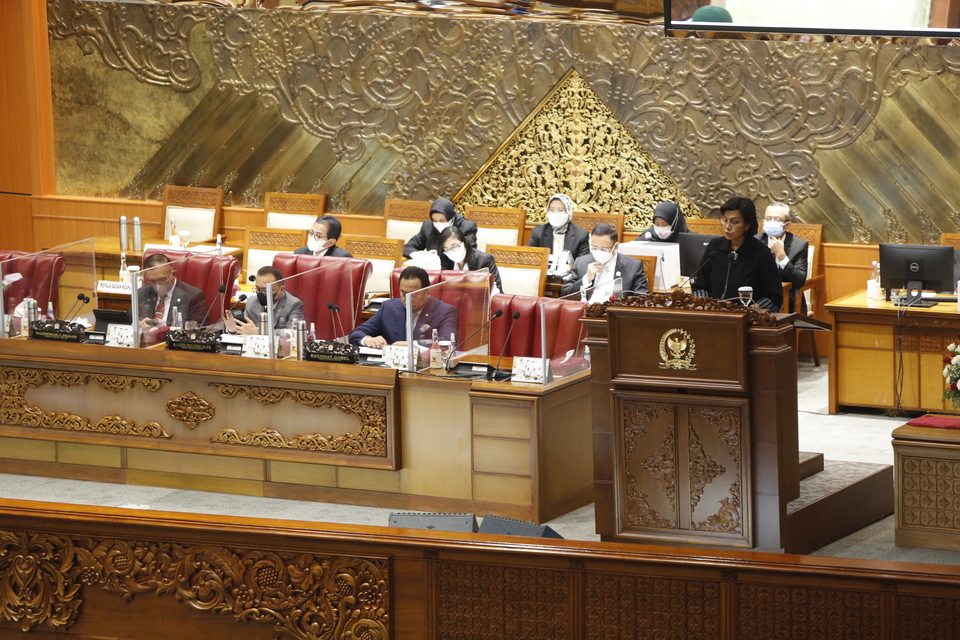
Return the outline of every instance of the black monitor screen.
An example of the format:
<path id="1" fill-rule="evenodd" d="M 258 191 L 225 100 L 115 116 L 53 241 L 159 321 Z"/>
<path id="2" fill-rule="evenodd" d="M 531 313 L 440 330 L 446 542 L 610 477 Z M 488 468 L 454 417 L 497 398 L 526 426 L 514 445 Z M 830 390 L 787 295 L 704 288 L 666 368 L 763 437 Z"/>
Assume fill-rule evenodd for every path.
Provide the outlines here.
<path id="1" fill-rule="evenodd" d="M 706 246 L 712 240 L 722 236 L 704 234 L 686 233 L 679 233 L 678 238 L 680 261 L 680 272 L 682 276 L 689 277 L 699 268 Z"/>
<path id="2" fill-rule="evenodd" d="M 918 286 L 925 290 L 953 293 L 954 289 L 954 249 L 949 246 L 880 244 L 879 248 L 881 285 L 886 291 L 886 296 L 889 301 L 891 289 L 904 289 L 914 286 Z"/>

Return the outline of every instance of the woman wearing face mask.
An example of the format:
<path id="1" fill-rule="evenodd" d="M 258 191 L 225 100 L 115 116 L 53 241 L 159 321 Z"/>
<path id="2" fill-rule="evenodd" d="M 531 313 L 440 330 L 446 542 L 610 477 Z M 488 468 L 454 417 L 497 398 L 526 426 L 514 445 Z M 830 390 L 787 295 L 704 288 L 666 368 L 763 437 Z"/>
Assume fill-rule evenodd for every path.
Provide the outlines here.
<path id="1" fill-rule="evenodd" d="M 447 227 L 440 235 L 439 241 L 442 248 L 441 259 L 441 268 L 445 270 L 465 270 L 474 271 L 487 267 L 494 276 L 494 280 L 497 292 L 502 291 L 502 284 L 495 260 L 492 255 L 478 250 L 469 244 L 463 232 L 458 227 Z"/>
<path id="2" fill-rule="evenodd" d="M 473 247 L 477 247 L 477 225 L 473 222 L 466 219 L 455 211 L 453 202 L 445 198 L 440 198 L 433 201 L 430 211 L 430 219 L 423 223 L 419 232 L 405 244 L 403 252 L 404 256 L 409 257 L 416 251 L 436 251 L 440 253 L 439 237 L 441 232 L 448 228 L 458 228 L 464 235 Z"/>
<path id="3" fill-rule="evenodd" d="M 546 207 L 547 223 L 533 229 L 527 246 L 534 247 L 546 247 L 550 249 L 552 257 L 564 250 L 570 252 L 571 260 L 590 254 L 588 232 L 572 222 L 574 207 L 572 200 L 566 194 L 555 194 L 549 200 Z"/>
<path id="4" fill-rule="evenodd" d="M 653 225 L 641 233 L 639 240 L 658 242 L 677 242 L 679 233 L 688 233 L 684 215 L 678 205 L 670 201 L 661 202 L 655 209 L 653 216 Z"/>

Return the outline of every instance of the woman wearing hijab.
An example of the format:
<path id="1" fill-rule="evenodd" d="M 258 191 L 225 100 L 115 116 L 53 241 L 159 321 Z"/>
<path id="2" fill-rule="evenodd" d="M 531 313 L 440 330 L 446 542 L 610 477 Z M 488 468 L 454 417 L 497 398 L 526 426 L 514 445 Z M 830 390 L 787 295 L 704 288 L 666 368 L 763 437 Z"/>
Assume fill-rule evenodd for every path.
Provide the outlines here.
<path id="1" fill-rule="evenodd" d="M 474 248 L 477 244 L 477 225 L 459 214 L 455 210 L 453 202 L 445 198 L 438 198 L 431 204 L 430 213 L 430 219 L 423 223 L 419 232 L 404 245 L 403 256 L 410 257 L 414 252 L 423 250 L 440 252 L 440 247 L 438 241 L 440 233 L 447 228 L 454 227 L 459 228 Z"/>
<path id="2" fill-rule="evenodd" d="M 572 218 L 574 207 L 572 200 L 565 194 L 555 194 L 549 200 L 546 207 L 547 223 L 534 228 L 527 246 L 534 247 L 546 247 L 550 249 L 552 257 L 564 250 L 569 251 L 571 256 L 571 261 L 590 253 L 588 232 L 572 222 Z"/>
<path id="3" fill-rule="evenodd" d="M 670 201 L 660 203 L 655 209 L 653 216 L 653 225 L 641 233 L 640 239 L 645 241 L 678 243 L 678 234 L 688 232 L 684 215 L 678 205 Z"/>
<path id="4" fill-rule="evenodd" d="M 501 280 L 494 257 L 473 247 L 467 240 L 465 235 L 457 226 L 452 226 L 445 229 L 440 233 L 439 242 L 442 249 L 440 256 L 441 268 L 445 270 L 462 270 L 475 271 L 486 267 L 493 274 L 497 292 L 502 291 L 502 285 Z"/>

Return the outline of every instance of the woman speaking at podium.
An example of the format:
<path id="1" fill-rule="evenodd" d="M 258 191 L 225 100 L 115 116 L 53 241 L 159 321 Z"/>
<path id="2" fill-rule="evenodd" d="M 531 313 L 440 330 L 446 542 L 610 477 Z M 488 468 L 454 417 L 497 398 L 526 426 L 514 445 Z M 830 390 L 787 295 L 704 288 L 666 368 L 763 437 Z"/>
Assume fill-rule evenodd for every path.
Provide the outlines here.
<path id="1" fill-rule="evenodd" d="M 720 222 L 724 235 L 709 242 L 691 285 L 694 295 L 711 297 L 721 300 L 736 300 L 740 297 L 738 291 L 741 287 L 749 286 L 753 288 L 752 299 L 760 307 L 772 312 L 780 311 L 783 295 L 779 272 L 773 253 L 760 241 L 754 237 L 758 230 L 758 220 L 754 203 L 746 197 L 733 197 L 720 207 Z"/>

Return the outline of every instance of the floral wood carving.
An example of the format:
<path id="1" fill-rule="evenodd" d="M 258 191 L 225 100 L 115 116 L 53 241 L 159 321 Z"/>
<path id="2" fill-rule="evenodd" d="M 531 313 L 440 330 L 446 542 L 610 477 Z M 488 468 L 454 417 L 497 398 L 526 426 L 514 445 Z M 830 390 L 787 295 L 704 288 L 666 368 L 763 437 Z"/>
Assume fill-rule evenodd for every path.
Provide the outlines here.
<path id="1" fill-rule="evenodd" d="M 296 198 L 277 196 L 275 195 L 270 199 L 271 211 L 284 212 L 318 213 L 321 206 L 322 198 Z"/>
<path id="2" fill-rule="evenodd" d="M 99 588 L 129 601 L 138 595 L 172 596 L 178 601 L 203 611 L 232 615 L 236 621 L 274 624 L 274 639 L 329 640 L 348 638 L 390 638 L 388 561 L 384 559 L 245 549 L 206 545 L 187 545 L 145 541 L 61 536 L 32 532 L 0 530 L 0 621 L 17 623 L 24 632 L 43 627 L 62 630 L 71 627 L 80 612 L 83 588 Z"/>
<path id="3" fill-rule="evenodd" d="M 648 425 L 669 411 L 668 405 L 630 402 L 623 405 L 623 437 L 625 449 L 626 489 L 625 502 L 626 520 L 629 525 L 662 528 L 674 528 L 676 523 L 661 516 L 648 502 L 649 497 L 640 490 L 636 479 L 631 470 L 633 466 L 633 455 L 637 452 L 639 441 L 645 436 Z M 676 481 L 674 471 L 674 456 L 671 445 L 670 452 L 655 460 L 650 459 L 639 462 L 639 466 L 651 471 L 658 480 L 671 505 L 675 506 Z M 675 425 L 671 424 L 666 439 L 672 442 Z"/>
<path id="4" fill-rule="evenodd" d="M 847 207 L 844 211 L 852 224 L 853 234 L 852 244 L 872 244 L 873 233 L 871 229 L 865 222 L 862 214 L 856 209 L 852 207 Z"/>
<path id="5" fill-rule="evenodd" d="M 665 529 L 676 529 L 676 522 L 664 518 L 648 502 L 648 497 L 640 488 L 634 476 L 628 468 L 625 472 L 627 480 L 627 491 L 626 520 L 628 525 Z"/>
<path id="6" fill-rule="evenodd" d="M 25 397 L 27 389 L 40 387 L 46 384 L 55 384 L 66 387 L 84 386 L 94 381 L 106 390 L 116 393 L 139 385 L 152 392 L 156 392 L 170 381 L 163 379 L 94 374 L 66 371 L 4 367 L 0 371 L 0 422 L 5 424 L 36 428 L 94 432 L 115 435 L 126 435 L 171 438 L 158 422 L 147 422 L 141 425 L 117 415 L 109 415 L 95 421 L 78 415 L 45 411 L 38 407 L 28 405 Z"/>
<path id="7" fill-rule="evenodd" d="M 916 214 L 921 226 L 921 231 L 922 243 L 926 245 L 937 245 L 939 244 L 942 231 L 930 217 L 930 216 L 923 211 L 917 210 Z"/>
<path id="8" fill-rule="evenodd" d="M 724 467 L 711 458 L 704 450 L 702 443 L 692 426 L 688 424 L 689 450 L 690 500 L 691 512 L 695 509 L 701 498 L 704 488 L 717 477 L 725 473 Z"/>
<path id="9" fill-rule="evenodd" d="M 203 422 L 212 419 L 215 415 L 215 406 L 207 400 L 199 397 L 192 391 L 187 391 L 176 398 L 169 400 L 166 404 L 167 412 L 174 418 L 186 425 L 188 429 L 193 429 Z"/>
<path id="10" fill-rule="evenodd" d="M 210 383 L 225 398 L 233 398 L 241 394 L 264 405 L 276 404 L 287 398 L 304 405 L 315 408 L 335 408 L 347 414 L 354 414 L 360 420 L 360 427 L 356 432 L 337 436 L 326 436 L 318 434 L 299 436 L 289 439 L 275 430 L 265 429 L 249 434 L 240 434 L 232 429 L 223 430 L 212 440 L 222 443 L 344 453 L 356 455 L 385 457 L 387 453 L 386 440 L 386 398 L 382 396 L 370 396 L 346 393 L 336 393 L 217 383 Z"/>
<path id="11" fill-rule="evenodd" d="M 887 226 L 887 242 L 895 244 L 907 244 L 909 241 L 907 229 L 903 225 L 891 209 L 884 208 L 883 213 Z"/>
<path id="12" fill-rule="evenodd" d="M 671 425 L 669 431 L 665 434 L 660 447 L 653 455 L 639 462 L 640 466 L 647 470 L 658 481 L 661 489 L 674 509 L 676 509 L 676 467 L 674 431 L 675 425 Z"/>
<path id="13" fill-rule="evenodd" d="M 731 533 L 741 533 L 742 514 L 741 477 L 742 473 L 741 460 L 740 415 L 738 410 L 699 408 L 689 407 L 688 412 L 689 416 L 695 413 L 706 419 L 711 428 L 716 429 L 721 440 L 727 447 L 728 454 L 733 461 L 735 470 L 737 475 L 730 488 L 728 496 L 720 500 L 720 506 L 717 513 L 710 516 L 703 522 L 695 522 L 691 525 L 692 530 Z"/>
<path id="14" fill-rule="evenodd" d="M 736 313 L 745 315 L 749 326 L 776 326 L 777 320 L 772 314 L 763 309 L 747 308 L 735 302 L 721 301 L 707 297 L 698 297 L 679 289 L 675 289 L 667 293 L 626 297 L 602 303 L 593 303 L 588 306 L 585 315 L 593 318 L 605 317 L 609 308 L 614 307 L 639 308 L 668 308 L 672 310 L 717 311 Z"/>
<path id="15" fill-rule="evenodd" d="M 250 233 L 250 239 L 249 244 L 251 247 L 267 245 L 272 246 L 278 246 L 297 247 L 301 246 L 301 242 L 302 234 L 298 233 L 264 232 L 266 231 Z"/>
<path id="16" fill-rule="evenodd" d="M 387 240 L 382 242 L 354 240 L 350 239 L 345 242 L 344 249 L 354 255 L 375 256 L 379 256 L 387 258 L 394 258 L 397 254 L 397 246 L 395 242 Z"/>

